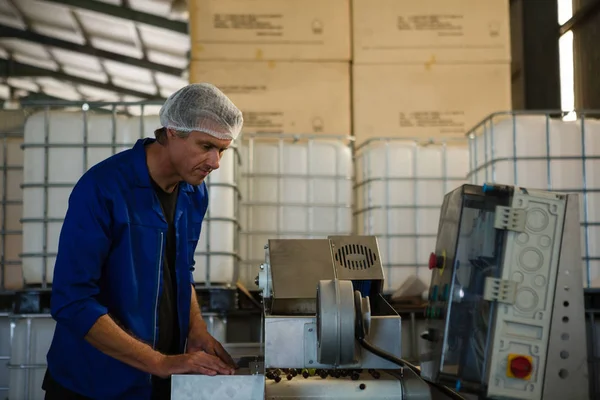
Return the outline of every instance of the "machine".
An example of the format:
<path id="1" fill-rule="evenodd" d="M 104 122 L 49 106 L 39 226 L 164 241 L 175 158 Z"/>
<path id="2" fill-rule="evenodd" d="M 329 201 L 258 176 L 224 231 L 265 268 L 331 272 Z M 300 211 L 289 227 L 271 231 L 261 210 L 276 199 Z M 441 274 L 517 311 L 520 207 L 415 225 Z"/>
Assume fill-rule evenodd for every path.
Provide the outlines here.
<path id="1" fill-rule="evenodd" d="M 231 376 L 173 375 L 172 400 L 197 399 L 415 399 L 422 400 L 456 398 L 523 399 L 588 399 L 585 335 L 579 232 L 578 196 L 530 190 L 516 187 L 464 185 L 446 195 L 442 206 L 436 248 L 430 258 L 431 280 L 426 331 L 422 333 L 422 358 L 419 368 L 403 360 L 401 352 L 401 319 L 382 294 L 384 275 L 377 239 L 371 236 L 333 236 L 326 239 L 271 239 L 265 247 L 265 263 L 260 266 L 257 282 L 263 296 L 263 315 L 261 352 L 240 358 L 238 374 Z"/>
<path id="2" fill-rule="evenodd" d="M 429 385 L 410 369 L 401 370 L 401 318 L 384 298 L 382 291 L 384 280 L 383 268 L 376 238 L 371 236 L 333 236 L 326 239 L 272 239 L 265 247 L 265 263 L 261 265 L 257 281 L 263 296 L 263 356 L 242 358 L 240 371 L 234 376 L 207 377 L 203 376 L 173 376 L 172 399 L 305 399 L 377 399 L 400 400 L 407 398 L 425 400 L 431 399 Z"/>
<path id="3" fill-rule="evenodd" d="M 429 266 L 432 271 L 427 314 L 429 326 L 423 336 L 427 344 L 420 363 L 423 378 L 487 399 L 576 399 L 589 399 L 580 231 L 579 196 L 498 185 L 464 185 L 446 195 L 441 212 L 436 247 L 429 260 Z"/>

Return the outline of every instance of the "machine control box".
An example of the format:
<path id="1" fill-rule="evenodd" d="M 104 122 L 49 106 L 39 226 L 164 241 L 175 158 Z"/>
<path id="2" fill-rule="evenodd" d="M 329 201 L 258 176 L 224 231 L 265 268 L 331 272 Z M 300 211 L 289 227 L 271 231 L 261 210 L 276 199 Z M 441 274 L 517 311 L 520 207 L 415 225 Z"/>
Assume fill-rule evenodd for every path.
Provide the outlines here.
<path id="1" fill-rule="evenodd" d="M 568 398 L 587 399 L 586 346 L 581 346 L 577 338 L 585 337 L 578 195 L 559 193 L 496 185 L 463 185 L 445 196 L 440 217 L 436 247 L 430 255 L 431 282 L 426 312 L 427 330 L 423 335 L 425 348 L 421 355 L 422 376 L 428 380 L 491 399 L 529 399 Z"/>

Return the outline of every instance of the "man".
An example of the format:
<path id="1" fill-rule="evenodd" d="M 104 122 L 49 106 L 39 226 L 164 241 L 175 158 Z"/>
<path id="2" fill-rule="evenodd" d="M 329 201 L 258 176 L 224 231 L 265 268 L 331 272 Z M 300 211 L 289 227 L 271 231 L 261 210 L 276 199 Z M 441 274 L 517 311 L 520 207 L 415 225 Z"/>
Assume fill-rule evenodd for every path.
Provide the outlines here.
<path id="1" fill-rule="evenodd" d="M 240 132 L 243 122 L 242 114 L 228 98 L 214 86 L 207 84 L 192 84 L 181 89 L 169 97 L 159 112 L 162 128 L 155 132 L 156 139 L 140 139 L 133 148 L 117 154 L 98 164 L 84 174 L 73 189 L 60 237 L 52 288 L 51 313 L 57 324 L 52 343 L 47 356 L 48 367 L 43 386 L 47 399 L 155 399 L 170 398 L 170 379 L 171 374 L 190 373 L 213 375 L 234 373 L 234 362 L 221 345 L 208 332 L 202 318 L 193 285 L 194 252 L 198 242 L 202 223 L 208 204 L 208 195 L 204 180 L 210 172 L 218 168 L 220 158 Z"/>

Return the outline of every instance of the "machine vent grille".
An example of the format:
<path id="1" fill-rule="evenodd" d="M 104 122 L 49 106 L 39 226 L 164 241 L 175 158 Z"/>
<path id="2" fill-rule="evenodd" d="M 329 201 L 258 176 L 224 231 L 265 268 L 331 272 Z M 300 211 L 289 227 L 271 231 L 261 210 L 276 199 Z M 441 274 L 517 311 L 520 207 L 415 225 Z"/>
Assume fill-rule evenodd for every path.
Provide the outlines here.
<path id="1" fill-rule="evenodd" d="M 368 247 L 364 245 L 348 244 L 339 248 L 336 253 L 335 256 L 336 261 L 343 267 L 348 269 L 357 270 L 369 269 L 376 263 L 377 259 L 376 253 L 374 252 Z"/>

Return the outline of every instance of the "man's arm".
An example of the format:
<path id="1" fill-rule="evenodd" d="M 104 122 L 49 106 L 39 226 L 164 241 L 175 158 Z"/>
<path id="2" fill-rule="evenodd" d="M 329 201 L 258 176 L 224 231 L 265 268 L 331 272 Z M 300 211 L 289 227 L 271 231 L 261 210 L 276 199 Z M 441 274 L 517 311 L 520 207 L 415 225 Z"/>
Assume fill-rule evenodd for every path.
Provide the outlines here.
<path id="1" fill-rule="evenodd" d="M 154 350 L 148 345 L 134 338 L 128 334 L 122 329 L 107 315 L 103 315 L 96 322 L 85 337 L 86 340 L 100 351 L 137 369 L 155 375 L 164 375 L 161 371 L 165 356 Z"/>
<path id="2" fill-rule="evenodd" d="M 202 317 L 201 311 L 197 297 L 194 285 L 192 285 L 191 296 L 190 319 L 189 335 L 201 334 L 207 332 L 207 326 Z"/>
<path id="3" fill-rule="evenodd" d="M 148 345 L 135 339 L 122 330 L 107 314 L 98 319 L 85 337 L 87 341 L 99 350 L 108 355 L 144 372 L 165 378 L 173 374 L 198 373 L 207 375 L 226 374 L 233 374 L 234 370 L 216 356 L 203 352 L 199 352 L 192 354 L 169 356 L 164 355 L 154 350 Z"/>
<path id="4" fill-rule="evenodd" d="M 92 176 L 84 175 L 74 188 L 69 198 L 69 204 L 60 234 L 57 257 L 54 270 L 51 303 L 51 314 L 57 322 L 70 330 L 75 336 L 83 338 L 100 317 L 108 313 L 107 308 L 95 300 L 100 293 L 98 283 L 101 277 L 102 267 L 107 257 L 111 244 L 110 232 L 111 218 L 105 202 L 105 197 L 93 180 Z"/>

